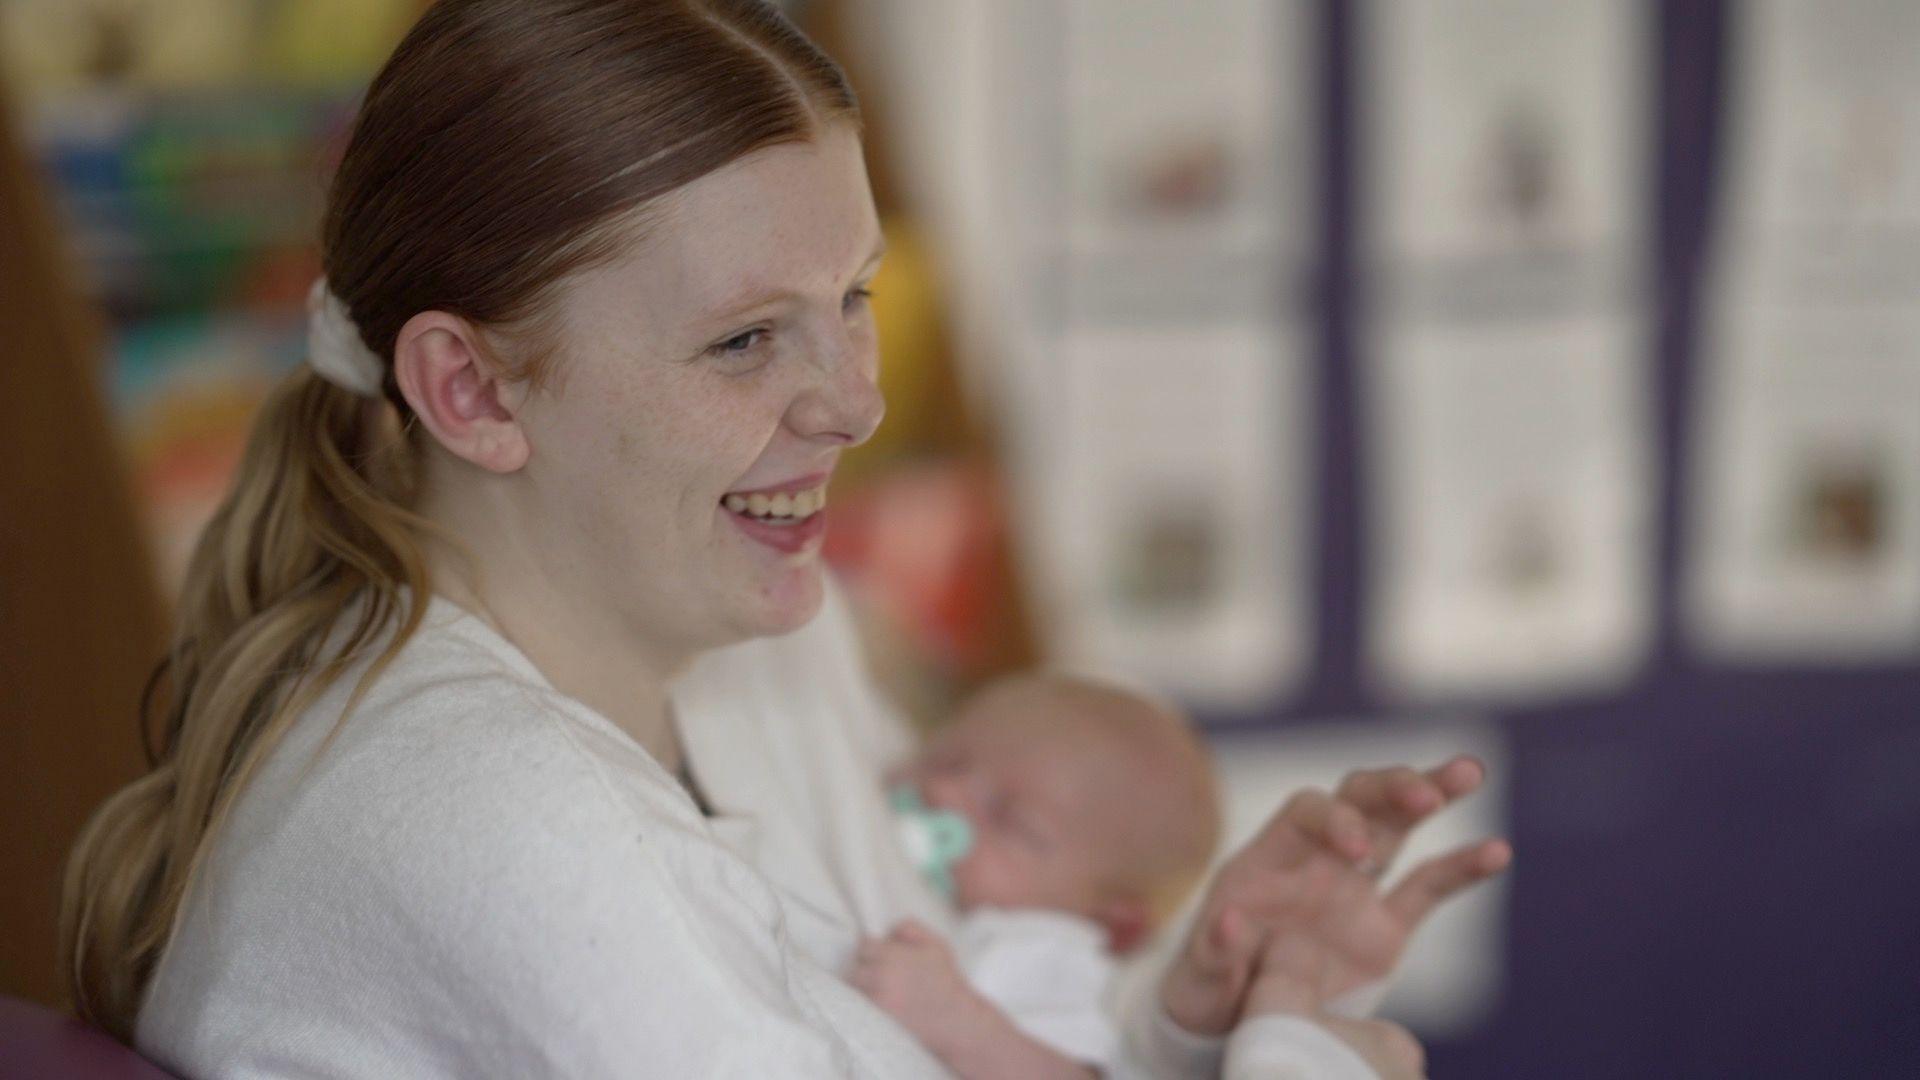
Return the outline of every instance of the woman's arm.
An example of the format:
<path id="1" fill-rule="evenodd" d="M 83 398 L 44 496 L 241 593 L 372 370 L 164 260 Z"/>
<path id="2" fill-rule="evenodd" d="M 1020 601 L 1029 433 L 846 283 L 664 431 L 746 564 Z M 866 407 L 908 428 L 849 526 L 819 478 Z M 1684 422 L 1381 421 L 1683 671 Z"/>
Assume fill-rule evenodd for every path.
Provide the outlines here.
<path id="1" fill-rule="evenodd" d="M 1181 1027 L 1200 1034 L 1222 1034 L 1237 1020 L 1261 950 L 1279 932 L 1303 933 L 1328 952 L 1323 998 L 1331 999 L 1388 978 L 1414 931 L 1441 901 L 1507 868 L 1512 852 L 1504 840 L 1488 840 L 1460 848 L 1415 867 L 1392 891 L 1383 893 L 1378 882 L 1413 828 L 1449 803 L 1480 788 L 1485 769 L 1470 758 L 1457 758 L 1425 773 L 1403 768 L 1359 771 L 1349 775 L 1335 795 L 1313 790 L 1296 794 L 1252 841 L 1224 865 L 1211 882 L 1199 914 L 1160 988 L 1160 1003 Z"/>
<path id="2" fill-rule="evenodd" d="M 1281 933 L 1263 951 L 1256 974 L 1246 996 L 1243 1015 L 1228 1041 L 1223 1080 L 1271 1080 L 1276 1077 L 1311 1077 L 1315 1080 L 1418 1080 L 1425 1075 L 1423 1048 L 1408 1031 L 1387 1021 L 1330 1016 L 1321 990 L 1331 958 L 1324 947 L 1302 933 Z"/>
<path id="3" fill-rule="evenodd" d="M 1391 892 L 1382 893 L 1378 880 L 1414 827 L 1446 805 L 1477 790 L 1485 774 L 1478 762 L 1459 757 L 1425 773 L 1403 768 L 1358 771 L 1349 775 L 1335 794 L 1308 790 L 1295 796 L 1249 844 L 1224 864 L 1209 885 L 1198 915 L 1167 968 L 1125 1003 L 1122 1019 L 1127 1051 L 1124 1075 L 1178 1080 L 1219 1075 L 1227 1050 L 1226 1035 L 1244 1013 L 1263 950 L 1281 933 L 1300 934 L 1326 955 L 1316 1001 L 1334 1001 L 1388 978 L 1411 935 L 1441 901 L 1505 869 L 1512 852 L 1503 840 L 1482 841 L 1416 866 Z"/>

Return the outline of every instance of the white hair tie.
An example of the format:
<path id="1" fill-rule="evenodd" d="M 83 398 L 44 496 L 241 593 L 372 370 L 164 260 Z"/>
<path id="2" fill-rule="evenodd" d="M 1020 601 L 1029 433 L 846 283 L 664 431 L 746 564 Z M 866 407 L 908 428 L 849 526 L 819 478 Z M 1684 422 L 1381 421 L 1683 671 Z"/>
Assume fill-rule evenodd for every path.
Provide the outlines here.
<path id="1" fill-rule="evenodd" d="M 324 379 L 360 396 L 377 397 L 382 395 L 384 365 L 379 355 L 368 348 L 346 306 L 329 288 L 323 276 L 315 281 L 308 294 L 308 364 Z"/>

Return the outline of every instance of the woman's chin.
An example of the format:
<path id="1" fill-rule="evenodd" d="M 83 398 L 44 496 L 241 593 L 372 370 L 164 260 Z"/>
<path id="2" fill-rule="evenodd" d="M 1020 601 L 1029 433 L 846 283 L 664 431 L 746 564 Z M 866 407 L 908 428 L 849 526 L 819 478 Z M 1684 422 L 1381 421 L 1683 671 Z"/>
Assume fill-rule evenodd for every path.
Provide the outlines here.
<path id="1" fill-rule="evenodd" d="M 766 584 L 758 593 L 748 628 L 749 634 L 755 637 L 783 635 L 799 629 L 811 621 L 820 610 L 824 599 L 823 571 L 819 562 L 815 559 L 804 566 L 790 568 L 776 580 Z"/>

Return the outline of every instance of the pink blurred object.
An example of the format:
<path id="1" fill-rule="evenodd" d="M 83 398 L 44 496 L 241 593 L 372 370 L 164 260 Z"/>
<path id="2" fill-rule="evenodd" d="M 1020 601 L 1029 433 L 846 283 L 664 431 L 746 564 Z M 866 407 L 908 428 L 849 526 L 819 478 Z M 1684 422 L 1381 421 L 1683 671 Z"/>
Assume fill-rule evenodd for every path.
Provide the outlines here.
<path id="1" fill-rule="evenodd" d="M 172 1076 L 99 1031 L 61 1013 L 18 998 L 0 997 L 0 1080 L 48 1080 L 53 1077 L 80 1080 L 172 1080 Z"/>
<path id="2" fill-rule="evenodd" d="M 972 673 L 993 650 L 991 608 L 1006 585 L 996 575 L 996 546 L 1005 531 L 992 476 L 977 466 L 958 461 L 904 464 L 851 490 L 836 493 L 825 548 L 827 560 L 894 626 L 911 636 L 919 650 L 949 672 Z"/>

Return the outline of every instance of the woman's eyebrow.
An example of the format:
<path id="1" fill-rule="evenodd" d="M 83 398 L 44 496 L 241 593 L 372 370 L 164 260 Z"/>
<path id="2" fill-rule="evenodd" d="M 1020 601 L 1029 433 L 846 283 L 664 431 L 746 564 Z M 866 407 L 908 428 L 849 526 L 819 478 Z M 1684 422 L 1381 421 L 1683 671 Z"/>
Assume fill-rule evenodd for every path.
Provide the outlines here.
<path id="1" fill-rule="evenodd" d="M 713 324 L 730 324 L 748 312 L 782 301 L 796 301 L 804 298 L 797 291 L 786 287 L 751 284 L 738 290 L 711 307 L 699 320 L 702 326 Z"/>
<path id="2" fill-rule="evenodd" d="M 800 301 L 805 299 L 803 293 L 788 287 L 750 282 L 716 303 L 699 320 L 701 325 L 730 323 L 750 311 L 781 301 Z M 874 269 L 887 252 L 887 242 L 882 235 L 856 277 L 863 276 Z"/>

